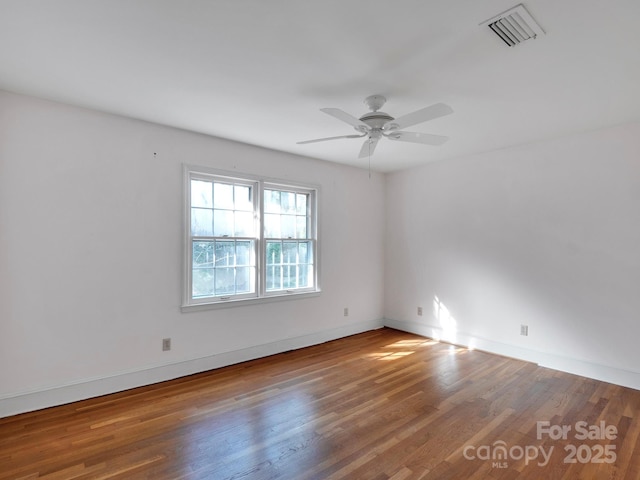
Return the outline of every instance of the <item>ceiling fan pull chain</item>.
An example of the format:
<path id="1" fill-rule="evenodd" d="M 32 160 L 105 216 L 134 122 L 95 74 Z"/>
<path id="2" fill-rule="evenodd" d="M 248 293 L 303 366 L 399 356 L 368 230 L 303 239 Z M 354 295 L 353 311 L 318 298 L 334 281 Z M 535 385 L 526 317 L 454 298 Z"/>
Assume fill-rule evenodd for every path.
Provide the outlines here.
<path id="1" fill-rule="evenodd" d="M 368 159 L 369 159 L 368 166 L 368 172 L 369 180 L 371 177 L 371 142 L 369 139 L 368 146 L 369 150 L 369 154 Z"/>

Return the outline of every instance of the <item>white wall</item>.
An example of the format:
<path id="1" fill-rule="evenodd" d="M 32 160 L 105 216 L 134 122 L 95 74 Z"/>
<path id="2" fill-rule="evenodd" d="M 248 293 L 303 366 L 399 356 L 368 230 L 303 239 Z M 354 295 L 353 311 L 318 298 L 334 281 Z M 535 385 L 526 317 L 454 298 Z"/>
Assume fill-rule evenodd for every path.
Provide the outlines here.
<path id="1" fill-rule="evenodd" d="M 389 325 L 462 344 L 538 362 L 551 367 L 640 388 L 640 175 L 640 123 L 633 124 L 427 165 L 387 176 L 386 273 L 385 314 Z M 433 308 L 435 296 L 447 308 L 438 317 Z M 529 325 L 529 337 L 520 336 L 520 324 Z M 417 305 L 424 308 L 423 317 L 417 316 Z"/>
<path id="2" fill-rule="evenodd" d="M 300 157 L 0 91 L 0 416 L 138 385 L 317 342 L 381 326 L 383 313 L 384 176 L 374 173 L 370 179 L 366 171 Z M 312 298 L 189 313 L 180 313 L 182 266 L 182 167 L 184 163 L 314 184 L 320 186 L 319 207 L 322 295 Z M 172 351 L 161 352 L 161 338 L 172 337 Z M 343 317 L 343 307 L 350 307 L 350 317 Z"/>
<path id="3" fill-rule="evenodd" d="M 346 167 L 0 91 L 0 416 L 145 384 L 379 327 L 383 323 L 402 329 L 537 362 L 560 369 L 640 389 L 640 321 L 640 124 L 629 125 L 424 166 L 384 176 Z M 182 162 L 320 185 L 322 295 L 312 298 L 181 314 L 182 238 Z M 454 329 L 444 330 L 432 307 L 436 295 L 456 322 Z M 172 337 L 173 350 L 161 352 L 161 338 Z M 519 336 L 520 324 L 529 324 L 529 337 Z M 343 317 L 343 307 L 350 307 L 350 317 Z M 423 306 L 424 316 L 417 316 L 416 307 Z"/>

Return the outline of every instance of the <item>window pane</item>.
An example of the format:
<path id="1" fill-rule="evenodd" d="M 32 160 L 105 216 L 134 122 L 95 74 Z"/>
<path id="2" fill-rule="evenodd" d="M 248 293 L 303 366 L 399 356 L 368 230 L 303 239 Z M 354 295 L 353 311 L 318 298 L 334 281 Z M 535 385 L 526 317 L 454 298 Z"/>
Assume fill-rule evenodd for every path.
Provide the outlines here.
<path id="1" fill-rule="evenodd" d="M 283 264 L 293 264 L 297 263 L 297 243 L 291 242 L 284 242 L 283 245 Z"/>
<path id="2" fill-rule="evenodd" d="M 281 232 L 282 238 L 295 238 L 296 230 L 296 217 L 292 215 L 281 215 L 281 228 L 282 228 Z"/>
<path id="3" fill-rule="evenodd" d="M 266 249 L 266 265 L 276 265 L 282 263 L 282 246 L 280 242 L 267 242 Z"/>
<path id="4" fill-rule="evenodd" d="M 248 241 L 237 241 L 236 244 L 236 265 L 253 265 L 252 257 L 253 257 L 252 242 Z"/>
<path id="5" fill-rule="evenodd" d="M 236 269 L 236 293 L 248 293 L 253 292 L 252 283 L 252 274 L 254 269 L 249 267 L 240 267 Z"/>
<path id="6" fill-rule="evenodd" d="M 272 190 L 264 190 L 264 208 L 265 212 L 270 213 L 280 213 L 280 192 Z"/>
<path id="7" fill-rule="evenodd" d="M 310 242 L 302 242 L 298 244 L 298 263 L 305 264 L 312 263 L 311 261 Z"/>
<path id="8" fill-rule="evenodd" d="M 192 264 L 193 268 L 204 267 L 212 268 L 214 265 L 214 246 L 213 242 L 196 242 L 198 241 L 192 243 Z"/>
<path id="9" fill-rule="evenodd" d="M 213 295 L 214 289 L 214 269 L 210 268 L 199 268 L 193 270 L 192 277 L 192 297 L 196 298 L 197 297 L 209 296 Z"/>
<path id="10" fill-rule="evenodd" d="M 310 284 L 310 279 L 309 274 L 312 269 L 307 265 L 299 265 L 298 268 L 298 287 L 308 287 Z"/>
<path id="11" fill-rule="evenodd" d="M 234 204 L 233 199 L 233 185 L 221 183 L 215 183 L 213 188 L 214 194 L 214 208 L 233 209 Z"/>
<path id="12" fill-rule="evenodd" d="M 253 212 L 245 212 L 235 211 L 235 236 L 246 237 L 253 236 L 254 232 L 253 224 L 254 220 Z"/>
<path id="13" fill-rule="evenodd" d="M 281 238 L 280 221 L 280 215 L 274 214 L 265 214 L 264 218 L 265 226 L 265 237 L 270 238 Z"/>
<path id="14" fill-rule="evenodd" d="M 282 289 L 282 267 L 278 266 L 267 266 L 266 283 L 266 291 L 273 290 L 277 290 Z"/>
<path id="15" fill-rule="evenodd" d="M 251 193 L 252 188 L 248 186 L 238 185 L 234 185 L 234 205 L 236 210 L 239 210 L 253 212 L 253 205 Z"/>
<path id="16" fill-rule="evenodd" d="M 282 213 L 295 213 L 296 209 L 296 198 L 295 193 L 291 192 L 280 192 L 281 202 L 281 209 Z"/>
<path id="17" fill-rule="evenodd" d="M 212 210 L 200 208 L 191 208 L 191 236 L 212 236 L 213 232 L 212 225 Z"/>
<path id="18" fill-rule="evenodd" d="M 212 208 L 212 183 L 207 181 L 191 180 L 191 207 L 197 207 Z"/>
<path id="19" fill-rule="evenodd" d="M 213 236 L 232 236 L 234 232 L 233 223 L 233 211 L 221 210 L 214 210 L 214 221 Z"/>
<path id="20" fill-rule="evenodd" d="M 283 266 L 283 288 L 285 289 L 296 288 L 296 281 L 297 273 L 295 264 L 288 266 Z"/>
<path id="21" fill-rule="evenodd" d="M 296 219 L 296 238 L 308 238 L 307 235 L 307 217 L 303 216 L 297 216 Z"/>
<path id="22" fill-rule="evenodd" d="M 297 194 L 296 199 L 296 213 L 300 215 L 306 215 L 307 213 L 307 201 L 308 195 L 304 194 Z"/>
<path id="23" fill-rule="evenodd" d="M 227 295 L 235 293 L 235 272 L 233 266 L 229 268 L 219 268 L 215 269 L 215 295 Z"/>
<path id="24" fill-rule="evenodd" d="M 215 263 L 216 267 L 225 266 L 233 266 L 235 263 L 235 246 L 233 241 L 217 241 L 215 244 Z"/>

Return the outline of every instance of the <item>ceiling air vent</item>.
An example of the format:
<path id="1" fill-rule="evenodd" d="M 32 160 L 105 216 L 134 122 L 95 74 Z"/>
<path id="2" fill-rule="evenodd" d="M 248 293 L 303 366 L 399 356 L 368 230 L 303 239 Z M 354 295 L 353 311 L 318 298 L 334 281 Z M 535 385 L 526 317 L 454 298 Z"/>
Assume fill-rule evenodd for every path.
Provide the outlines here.
<path id="1" fill-rule="evenodd" d="M 534 39 L 539 35 L 544 35 L 545 32 L 540 27 L 522 4 L 520 4 L 480 24 L 482 26 L 487 26 L 506 44 L 510 47 L 515 46 L 527 40 Z"/>

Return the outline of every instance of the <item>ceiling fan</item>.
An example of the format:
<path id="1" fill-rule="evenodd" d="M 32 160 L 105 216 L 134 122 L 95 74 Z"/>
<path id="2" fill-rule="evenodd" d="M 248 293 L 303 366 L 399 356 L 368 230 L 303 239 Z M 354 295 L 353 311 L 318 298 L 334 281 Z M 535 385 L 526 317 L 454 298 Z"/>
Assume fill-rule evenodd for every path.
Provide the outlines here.
<path id="1" fill-rule="evenodd" d="M 345 138 L 358 138 L 367 137 L 360 151 L 359 158 L 367 157 L 372 155 L 380 138 L 385 137 L 393 140 L 437 146 L 447 141 L 449 137 L 424 133 L 401 131 L 405 128 L 453 113 L 452 108 L 444 103 L 438 103 L 397 118 L 379 110 L 386 102 L 386 98 L 381 95 L 373 95 L 366 98 L 364 102 L 372 110 L 357 118 L 337 108 L 322 108 L 321 111 L 353 126 L 361 134 L 355 134 L 322 138 L 297 142 L 299 144 L 305 144 Z"/>

